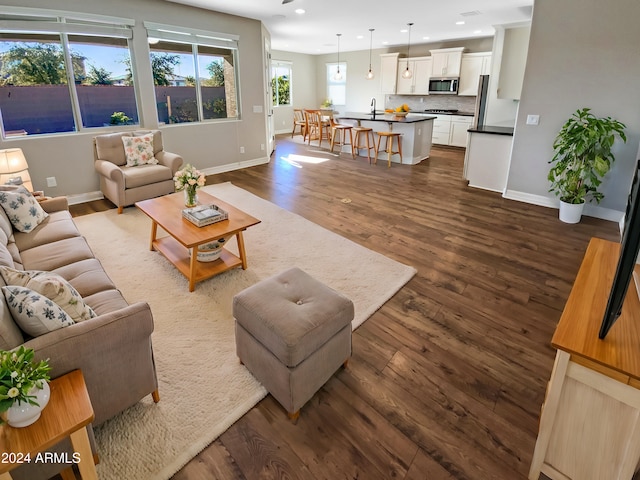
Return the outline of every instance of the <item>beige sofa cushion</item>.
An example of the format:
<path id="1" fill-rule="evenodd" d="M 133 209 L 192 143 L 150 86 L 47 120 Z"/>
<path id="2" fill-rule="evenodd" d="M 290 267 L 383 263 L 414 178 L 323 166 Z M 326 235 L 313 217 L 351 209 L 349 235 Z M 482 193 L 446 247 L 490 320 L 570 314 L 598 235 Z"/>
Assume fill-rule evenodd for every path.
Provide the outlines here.
<path id="1" fill-rule="evenodd" d="M 5 267 L 0 267 L 0 274 L 7 285 L 25 287 L 38 293 L 44 296 L 62 308 L 70 317 L 75 322 L 87 320 L 96 316 L 95 312 L 88 306 L 84 302 L 81 296 L 73 286 L 58 274 L 50 272 L 29 270 L 30 271 L 21 271 Z"/>
<path id="2" fill-rule="evenodd" d="M 29 233 L 15 232 L 14 235 L 15 243 L 20 251 L 27 250 L 41 245 L 45 245 L 60 240 L 68 238 L 79 237 L 80 234 L 72 219 L 71 214 L 66 210 L 51 213 L 38 227 Z"/>
<path id="3" fill-rule="evenodd" d="M 94 257 L 93 253 L 86 241 L 82 236 L 59 240 L 53 243 L 37 246 L 20 252 L 24 269 L 52 271 L 63 266 Z"/>
<path id="4" fill-rule="evenodd" d="M 30 289 L 19 286 L 4 286 L 2 289 L 8 307 L 14 319 L 22 330 L 33 337 L 35 337 L 75 324 L 70 316 L 58 305 L 46 297 Z"/>

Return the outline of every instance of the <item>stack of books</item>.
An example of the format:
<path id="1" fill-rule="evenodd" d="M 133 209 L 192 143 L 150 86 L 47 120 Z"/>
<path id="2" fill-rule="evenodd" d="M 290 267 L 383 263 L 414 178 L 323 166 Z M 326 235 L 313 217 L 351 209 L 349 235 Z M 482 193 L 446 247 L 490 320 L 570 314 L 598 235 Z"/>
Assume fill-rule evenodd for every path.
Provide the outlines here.
<path id="1" fill-rule="evenodd" d="M 182 211 L 182 216 L 189 221 L 199 227 L 201 227 L 228 219 L 228 213 L 216 205 L 212 204 L 207 205 L 199 205 L 195 207 L 184 209 Z"/>

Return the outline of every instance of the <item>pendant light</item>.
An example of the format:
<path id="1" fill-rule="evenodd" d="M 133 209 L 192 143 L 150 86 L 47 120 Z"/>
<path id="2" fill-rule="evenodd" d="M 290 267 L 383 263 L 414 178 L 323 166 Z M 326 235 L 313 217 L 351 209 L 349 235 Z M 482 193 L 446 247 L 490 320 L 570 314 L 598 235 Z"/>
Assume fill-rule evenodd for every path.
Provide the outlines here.
<path id="1" fill-rule="evenodd" d="M 369 63 L 369 69 L 367 74 L 366 77 L 367 80 L 370 80 L 374 78 L 374 73 L 372 69 L 372 36 L 374 29 L 370 28 L 372 29 L 369 29 L 370 33 L 370 42 Z"/>
<path id="2" fill-rule="evenodd" d="M 407 59 L 406 68 L 405 70 L 402 74 L 403 78 L 409 79 L 412 77 L 412 73 L 409 69 L 409 64 L 410 42 L 411 28 L 413 24 L 414 23 L 408 23 L 409 30 L 408 33 L 408 38 Z"/>
<path id="3" fill-rule="evenodd" d="M 336 34 L 338 38 L 338 59 L 337 70 L 333 78 L 334 80 L 339 81 L 343 79 L 343 75 L 340 71 L 340 38 L 342 34 Z"/>

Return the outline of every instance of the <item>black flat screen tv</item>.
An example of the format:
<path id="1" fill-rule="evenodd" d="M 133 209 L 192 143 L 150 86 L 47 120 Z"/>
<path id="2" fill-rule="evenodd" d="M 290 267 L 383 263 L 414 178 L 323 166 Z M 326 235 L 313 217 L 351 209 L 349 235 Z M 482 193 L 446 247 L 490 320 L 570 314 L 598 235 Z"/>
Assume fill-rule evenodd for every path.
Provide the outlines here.
<path id="1" fill-rule="evenodd" d="M 599 333 L 599 338 L 604 339 L 611 328 L 620 315 L 628 289 L 633 277 L 633 273 L 640 247 L 640 196 L 639 187 L 640 151 L 627 204 L 625 215 L 625 221 L 622 236 L 620 254 L 601 327 Z"/>

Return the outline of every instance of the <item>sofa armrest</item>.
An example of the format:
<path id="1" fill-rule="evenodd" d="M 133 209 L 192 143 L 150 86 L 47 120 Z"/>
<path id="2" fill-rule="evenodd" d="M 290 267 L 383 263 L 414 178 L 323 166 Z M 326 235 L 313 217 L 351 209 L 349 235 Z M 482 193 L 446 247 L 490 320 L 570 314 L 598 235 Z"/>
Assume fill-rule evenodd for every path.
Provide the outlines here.
<path id="1" fill-rule="evenodd" d="M 155 156 L 159 163 L 170 168 L 173 175 L 179 170 L 183 163 L 183 158 L 179 155 L 172 153 L 164 151 L 157 152 Z"/>
<path id="2" fill-rule="evenodd" d="M 94 165 L 95 169 L 99 174 L 112 180 L 123 186 L 124 186 L 124 176 L 122 170 L 118 166 L 111 162 L 106 160 L 95 160 Z"/>
<path id="3" fill-rule="evenodd" d="M 95 414 L 94 425 L 98 425 L 136 403 L 145 396 L 157 389 L 157 380 L 152 350 L 151 337 L 154 326 L 150 308 L 147 303 L 139 302 L 109 313 L 46 334 L 25 342 L 24 347 L 34 349 L 36 360 L 49 359 L 51 378 L 56 378 L 75 369 L 82 370 Z"/>
<path id="4" fill-rule="evenodd" d="M 66 197 L 62 196 L 60 196 L 47 199 L 39 202 L 40 206 L 48 213 L 52 213 L 54 212 L 68 210 L 68 201 Z"/>

